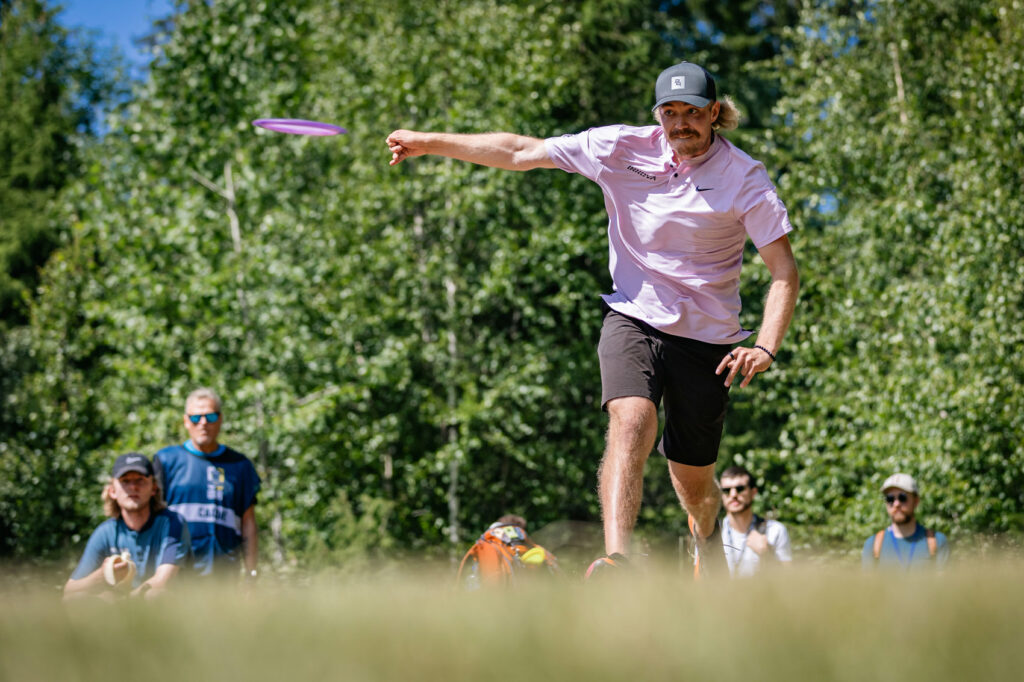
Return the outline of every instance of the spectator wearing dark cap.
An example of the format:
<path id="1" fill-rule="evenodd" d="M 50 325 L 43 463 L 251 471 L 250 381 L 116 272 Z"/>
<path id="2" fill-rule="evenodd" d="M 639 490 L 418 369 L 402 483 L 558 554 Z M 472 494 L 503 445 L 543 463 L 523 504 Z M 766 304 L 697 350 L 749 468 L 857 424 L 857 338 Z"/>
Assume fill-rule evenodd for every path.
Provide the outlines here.
<path id="1" fill-rule="evenodd" d="M 82 557 L 64 588 L 64 599 L 90 595 L 110 598 L 123 595 L 154 597 L 165 589 L 190 551 L 190 540 L 187 526 L 179 515 L 166 509 L 150 460 L 142 454 L 130 453 L 118 457 L 113 466 L 111 479 L 102 492 L 105 515 L 111 517 L 98 526 L 89 539 Z"/>
<path id="2" fill-rule="evenodd" d="M 882 486 L 886 509 L 891 521 L 890 526 L 867 538 L 862 549 L 862 565 L 868 569 L 879 567 L 905 569 L 944 565 L 948 560 L 950 551 L 945 534 L 926 528 L 918 522 L 915 515 L 920 499 L 918 485 L 913 477 L 904 473 L 896 473 L 887 478 Z"/>

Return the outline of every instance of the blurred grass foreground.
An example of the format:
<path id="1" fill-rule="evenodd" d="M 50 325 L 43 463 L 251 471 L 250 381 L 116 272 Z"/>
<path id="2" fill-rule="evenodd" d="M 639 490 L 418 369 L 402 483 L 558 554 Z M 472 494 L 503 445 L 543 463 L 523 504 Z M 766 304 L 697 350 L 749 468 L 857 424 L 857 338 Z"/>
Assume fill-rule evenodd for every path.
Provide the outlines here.
<path id="1" fill-rule="evenodd" d="M 161 601 L 62 604 L 54 591 L 4 587 L 0 593 L 0 679 L 5 680 L 446 680 L 514 679 L 519 680 L 957 680 L 1020 679 L 1023 664 L 1024 589 L 1017 564 L 993 562 L 987 565 L 959 566 L 938 575 L 866 574 L 856 570 L 803 566 L 750 580 L 694 582 L 676 571 L 643 570 L 612 582 L 584 584 L 575 579 L 499 592 L 462 592 L 452 589 L 450 576 L 424 573 L 356 581 L 324 580 L 302 587 L 263 583 L 245 596 L 233 589 L 217 591 L 189 585 Z"/>

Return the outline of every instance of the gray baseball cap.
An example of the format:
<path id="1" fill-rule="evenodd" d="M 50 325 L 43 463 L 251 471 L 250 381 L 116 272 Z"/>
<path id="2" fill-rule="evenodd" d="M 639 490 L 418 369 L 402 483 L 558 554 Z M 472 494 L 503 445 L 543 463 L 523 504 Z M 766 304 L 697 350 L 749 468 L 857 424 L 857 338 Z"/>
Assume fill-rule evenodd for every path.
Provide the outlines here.
<path id="1" fill-rule="evenodd" d="M 703 67 L 689 62 L 681 62 L 662 71 L 656 82 L 656 100 L 654 110 L 670 101 L 681 101 L 702 108 L 717 100 L 716 85 L 714 79 Z"/>
<path id="2" fill-rule="evenodd" d="M 888 477 L 883 484 L 881 490 L 884 491 L 890 488 L 896 488 L 915 495 L 919 492 L 916 480 L 910 475 L 903 473 L 897 473 Z"/>

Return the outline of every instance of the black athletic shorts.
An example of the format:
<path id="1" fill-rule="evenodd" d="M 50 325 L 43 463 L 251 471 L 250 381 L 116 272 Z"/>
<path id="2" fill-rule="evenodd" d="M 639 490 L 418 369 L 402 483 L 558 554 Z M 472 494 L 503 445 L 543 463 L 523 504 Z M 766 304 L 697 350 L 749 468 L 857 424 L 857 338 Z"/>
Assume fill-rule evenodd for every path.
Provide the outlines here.
<path id="1" fill-rule="evenodd" d="M 669 460 L 693 466 L 702 466 L 716 463 L 730 389 L 724 386 L 725 374 L 715 375 L 716 367 L 732 348 L 732 344 L 713 344 L 671 335 L 660 331 L 643 322 L 606 308 L 598 349 L 602 382 L 602 409 L 614 398 L 636 396 L 649 398 L 657 406 L 664 397 L 665 426 L 658 449 Z"/>

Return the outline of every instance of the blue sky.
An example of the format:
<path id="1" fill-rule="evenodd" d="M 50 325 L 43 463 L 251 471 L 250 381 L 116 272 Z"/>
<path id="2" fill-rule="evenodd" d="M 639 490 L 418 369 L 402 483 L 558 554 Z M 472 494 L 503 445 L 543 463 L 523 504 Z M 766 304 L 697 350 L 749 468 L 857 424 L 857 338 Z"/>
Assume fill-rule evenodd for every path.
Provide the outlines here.
<path id="1" fill-rule="evenodd" d="M 60 4 L 65 8 L 60 17 L 61 23 L 69 27 L 78 26 L 102 31 L 101 44 L 116 44 L 131 63 L 144 66 L 148 61 L 148 56 L 141 53 L 131 40 L 147 33 L 154 19 L 161 18 L 172 13 L 172 0 L 54 0 L 54 4 Z"/>

